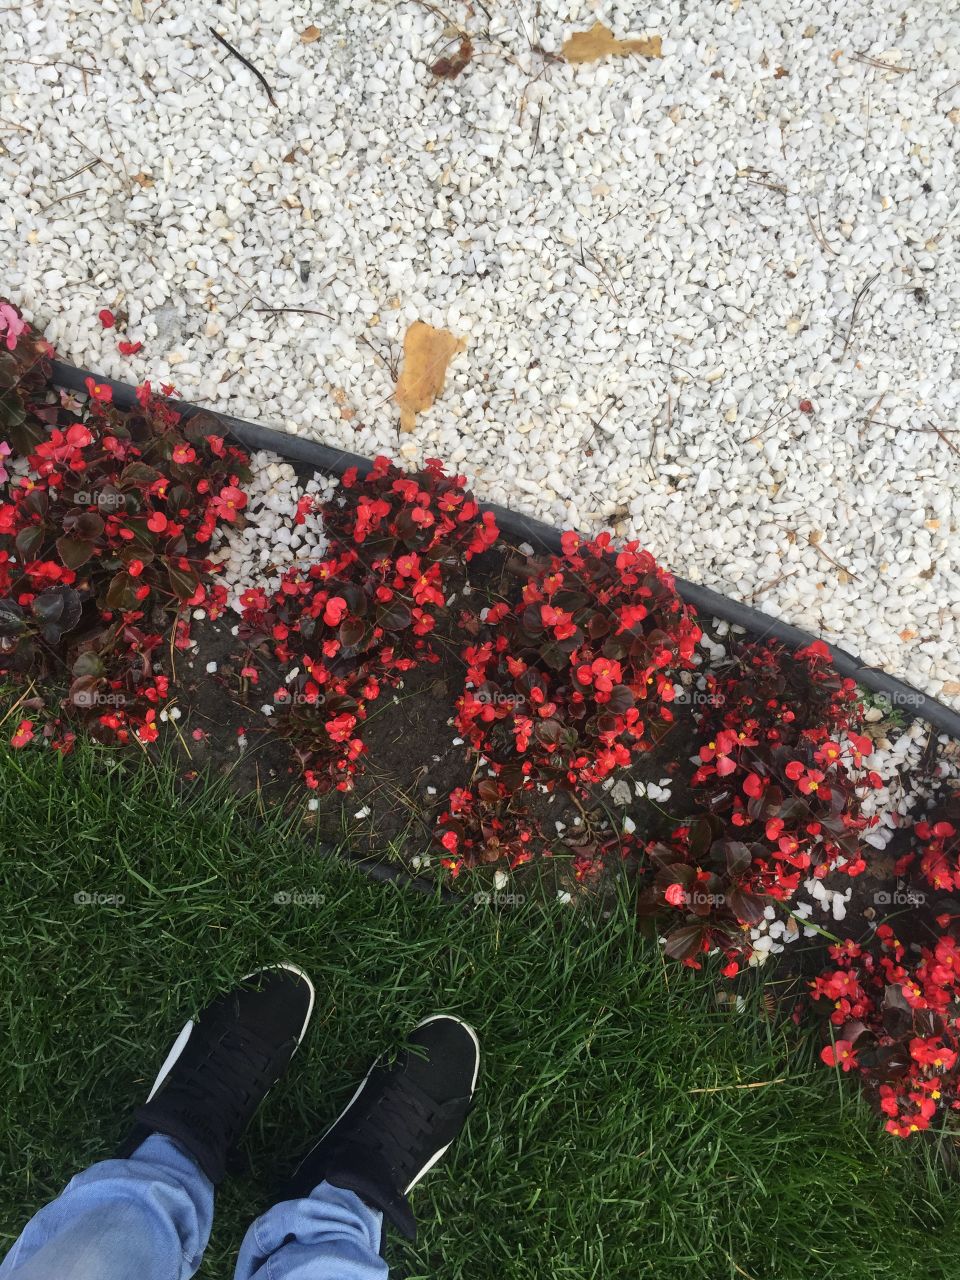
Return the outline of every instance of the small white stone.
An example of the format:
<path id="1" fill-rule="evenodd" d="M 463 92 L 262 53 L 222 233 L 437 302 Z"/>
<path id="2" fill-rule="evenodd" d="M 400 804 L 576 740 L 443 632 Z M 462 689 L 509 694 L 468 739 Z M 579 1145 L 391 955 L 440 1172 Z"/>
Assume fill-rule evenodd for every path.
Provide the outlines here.
<path id="1" fill-rule="evenodd" d="M 610 796 L 612 803 L 620 807 L 628 806 L 634 797 L 629 783 L 624 779 L 618 779 L 610 791 Z"/>

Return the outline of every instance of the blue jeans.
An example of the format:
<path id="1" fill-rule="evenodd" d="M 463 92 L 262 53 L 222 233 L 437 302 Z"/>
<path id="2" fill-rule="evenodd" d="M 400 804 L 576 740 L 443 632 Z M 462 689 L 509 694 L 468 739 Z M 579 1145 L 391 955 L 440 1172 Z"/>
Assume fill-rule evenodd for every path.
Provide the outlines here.
<path id="1" fill-rule="evenodd" d="M 0 1280 L 187 1280 L 196 1272 L 209 1237 L 213 1214 L 214 1186 L 193 1160 L 166 1136 L 151 1135 L 130 1158 L 100 1162 L 74 1178 L 59 1197 L 37 1213 L 0 1265 Z M 241 1247 L 235 1272 L 236 1280 L 386 1280 L 387 1268 L 379 1253 L 383 1218 L 352 1192 L 323 1182 L 306 1199 L 286 1201 L 272 1207 L 251 1225 Z"/>

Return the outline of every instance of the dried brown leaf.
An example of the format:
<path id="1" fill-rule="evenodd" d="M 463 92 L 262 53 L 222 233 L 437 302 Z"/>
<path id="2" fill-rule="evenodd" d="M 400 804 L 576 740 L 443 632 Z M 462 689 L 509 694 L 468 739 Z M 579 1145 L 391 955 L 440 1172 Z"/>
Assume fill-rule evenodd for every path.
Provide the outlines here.
<path id="1" fill-rule="evenodd" d="M 564 42 L 562 51 L 567 63 L 578 64 L 594 62 L 608 56 L 626 56 L 634 53 L 647 58 L 662 58 L 662 42 L 659 36 L 637 39 L 620 40 L 603 24 L 597 21 L 589 31 L 575 33 Z"/>
<path id="2" fill-rule="evenodd" d="M 472 43 L 467 35 L 461 37 L 458 49 L 452 56 L 439 58 L 431 67 L 432 74 L 439 78 L 452 80 L 457 78 L 473 58 L 474 48 Z"/>
<path id="3" fill-rule="evenodd" d="M 314 42 L 321 37 L 321 30 L 314 25 L 310 25 L 301 33 L 300 37 L 301 43 L 308 44 Z"/>
<path id="4" fill-rule="evenodd" d="M 448 331 L 434 328 L 424 322 L 416 321 L 408 328 L 404 341 L 403 365 L 396 385 L 395 396 L 400 407 L 402 432 L 411 432 L 415 429 L 417 413 L 430 407 L 443 389 L 447 367 L 454 355 L 467 345 Z"/>

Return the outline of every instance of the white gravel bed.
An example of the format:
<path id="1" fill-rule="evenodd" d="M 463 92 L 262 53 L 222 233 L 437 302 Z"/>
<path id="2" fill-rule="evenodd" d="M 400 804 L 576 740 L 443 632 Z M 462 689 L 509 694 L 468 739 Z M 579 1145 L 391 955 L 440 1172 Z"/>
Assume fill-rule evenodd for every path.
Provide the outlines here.
<path id="1" fill-rule="evenodd" d="M 45 0 L 7 7 L 0 30 L 0 286 L 46 329 L 65 357 L 125 380 L 170 379 L 183 396 L 369 455 L 441 456 L 469 473 L 482 495 L 561 524 L 635 534 L 669 567 L 856 649 L 867 659 L 960 706 L 960 435 L 957 430 L 960 278 L 957 147 L 960 118 L 960 13 L 955 6 L 741 0 L 637 6 L 491 0 L 482 5 L 353 0 L 348 6 L 272 0 L 182 5 L 153 0 Z M 414 319 L 445 327 L 466 341 L 438 402 L 401 438 L 390 365 Z M 619 36 L 662 36 L 662 59 L 617 58 L 577 68 L 555 59 L 565 37 L 600 18 Z M 429 66 L 445 52 L 441 11 L 471 34 L 476 56 L 456 81 L 437 80 Z M 212 25 L 262 71 L 276 99 L 209 34 Z M 138 356 L 120 356 L 117 338 L 144 342 Z M 108 331 L 96 319 L 105 306 L 125 319 Z M 302 307 L 311 313 L 268 314 L 258 307 Z"/>
<path id="2" fill-rule="evenodd" d="M 311 496 L 318 502 L 329 500 L 338 484 L 337 479 L 317 473 L 302 486 L 293 467 L 268 450 L 251 454 L 251 481 L 245 486 L 248 502 L 244 510 L 245 524 L 244 529 L 224 527 L 219 531 L 213 551 L 228 589 L 228 605 L 239 612 L 241 595 L 250 587 L 259 587 L 269 595 L 277 591 L 284 572 L 295 564 L 305 568 L 323 557 L 328 546 L 318 514 L 311 514 L 303 524 L 296 525 L 297 504 L 302 496 Z"/>
<path id="3" fill-rule="evenodd" d="M 862 772 L 875 771 L 884 781 L 883 787 L 861 792 L 862 810 L 867 816 L 878 815 L 879 824 L 864 835 L 864 842 L 878 850 L 885 849 L 897 830 L 913 822 L 928 809 L 931 803 L 960 786 L 960 741 L 943 734 L 937 735 L 931 754 L 933 762 L 929 774 L 920 766 L 929 743 L 930 726 L 917 719 L 903 725 L 891 721 L 885 732 L 875 734 L 873 754 L 864 758 Z M 788 903 L 766 906 L 764 920 L 749 933 L 754 947 L 749 963 L 756 967 L 798 939 L 816 936 L 819 930 L 833 931 L 834 923 L 844 921 L 853 889 L 849 879 L 841 872 L 832 872 L 824 881 L 811 877 L 803 881 L 802 888 Z M 882 714 L 868 712 L 868 724 L 880 725 Z M 876 910 L 876 924 L 885 918 L 884 910 Z M 878 908 L 889 905 L 877 897 Z"/>

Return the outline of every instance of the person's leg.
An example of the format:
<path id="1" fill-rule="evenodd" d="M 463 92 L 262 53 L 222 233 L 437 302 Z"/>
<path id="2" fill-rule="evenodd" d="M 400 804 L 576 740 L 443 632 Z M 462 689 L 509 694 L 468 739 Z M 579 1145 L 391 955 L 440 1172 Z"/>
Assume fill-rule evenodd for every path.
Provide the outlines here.
<path id="1" fill-rule="evenodd" d="M 410 1036 L 405 1050 L 392 1067 L 382 1060 L 375 1063 L 343 1112 L 305 1158 L 293 1178 L 287 1198 L 267 1211 L 248 1231 L 237 1262 L 236 1280 L 385 1280 L 388 1271 L 380 1253 L 384 1219 L 412 1240 L 417 1232 L 407 1196 L 415 1184 L 438 1161 L 462 1129 L 475 1090 L 479 1067 L 479 1045 L 474 1031 L 458 1019 L 439 1015 L 420 1024 Z"/>
<path id="2" fill-rule="evenodd" d="M 208 1239 L 212 1220 L 214 1185 L 194 1161 L 168 1137 L 153 1134 L 127 1158 L 100 1162 L 73 1178 L 61 1195 L 36 1214 L 0 1266 L 0 1280 L 188 1280 L 195 1273 Z"/>
<path id="3" fill-rule="evenodd" d="M 215 1185 L 223 1178 L 228 1157 L 260 1102 L 288 1065 L 305 1032 L 313 1008 L 314 992 L 310 981 L 296 966 L 274 966 L 247 977 L 236 989 L 218 998 L 184 1027 L 163 1064 L 146 1103 L 135 1114 L 135 1123 L 117 1159 L 101 1163 L 74 1178 L 60 1197 L 35 1215 L 0 1267 L 0 1280 L 181 1280 L 195 1272 L 209 1235 Z"/>
<path id="4" fill-rule="evenodd" d="M 387 1280 L 387 1266 L 380 1254 L 382 1215 L 353 1192 L 324 1182 L 307 1197 L 286 1201 L 274 1206 L 251 1226 L 242 1245 L 236 1268 L 236 1280 Z"/>

